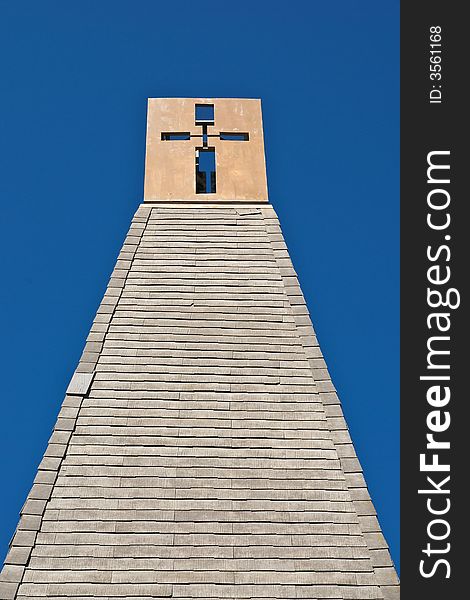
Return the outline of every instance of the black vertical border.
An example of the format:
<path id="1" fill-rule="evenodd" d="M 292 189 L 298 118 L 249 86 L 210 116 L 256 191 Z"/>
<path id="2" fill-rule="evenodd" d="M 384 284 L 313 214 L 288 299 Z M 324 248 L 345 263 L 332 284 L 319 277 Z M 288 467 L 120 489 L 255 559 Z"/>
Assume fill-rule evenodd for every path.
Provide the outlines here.
<path id="1" fill-rule="evenodd" d="M 467 564 L 467 541 L 470 504 L 466 487 L 470 439 L 467 405 L 470 401 L 465 382 L 465 373 L 470 371 L 468 324 L 466 312 L 470 266 L 470 229 L 468 184 L 470 169 L 470 157 L 466 145 L 469 110 L 465 92 L 470 55 L 468 23 L 464 16 L 464 3 L 430 1 L 401 2 L 401 345 L 401 592 L 403 600 L 449 600 L 465 597 Z M 449 348 L 450 374 L 451 399 L 447 407 L 440 410 L 450 410 L 451 426 L 439 439 L 451 441 L 451 449 L 440 453 L 440 462 L 450 461 L 450 510 L 443 518 L 448 519 L 451 529 L 448 539 L 439 542 L 428 539 L 427 527 L 432 518 L 426 506 L 427 496 L 418 494 L 418 489 L 426 487 L 426 475 L 419 470 L 419 455 L 425 451 L 427 430 L 426 419 L 431 408 L 426 401 L 426 390 L 431 383 L 420 381 L 419 376 L 426 374 L 428 337 L 434 333 L 428 329 L 426 318 L 433 310 L 427 306 L 427 269 L 433 264 L 426 256 L 427 247 L 437 248 L 442 244 L 448 244 L 452 255 L 447 263 L 444 251 L 438 264 L 451 266 L 451 278 L 446 287 L 458 288 L 461 298 L 460 307 L 454 310 L 439 309 L 450 313 L 451 323 Z M 451 195 L 450 213 L 451 223 L 447 231 L 434 231 L 427 226 L 427 195 L 431 188 L 426 176 L 428 152 L 450 150 L 450 185 L 444 186 Z M 430 29 L 433 25 L 442 28 L 442 81 L 430 81 Z M 450 578 L 446 578 L 447 568 L 441 564 L 432 577 L 425 578 L 419 573 L 420 561 L 424 559 L 428 573 L 438 558 L 448 559 L 450 566 Z M 435 83 L 442 85 L 442 103 L 429 104 L 429 93 Z M 429 541 L 435 549 L 442 549 L 450 542 L 450 552 L 428 556 L 422 552 Z M 445 495 L 435 496 L 435 507 L 444 506 Z M 445 473 L 435 473 L 435 481 L 443 480 Z M 450 240 L 443 239 L 446 234 L 451 236 Z"/>

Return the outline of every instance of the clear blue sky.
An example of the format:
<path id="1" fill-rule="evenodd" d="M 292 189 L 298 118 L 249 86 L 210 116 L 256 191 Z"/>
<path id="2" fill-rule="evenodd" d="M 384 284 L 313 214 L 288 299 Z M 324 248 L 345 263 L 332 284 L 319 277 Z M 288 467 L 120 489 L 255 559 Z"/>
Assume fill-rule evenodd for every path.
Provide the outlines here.
<path id="1" fill-rule="evenodd" d="M 79 358 L 88 331 L 134 211 L 142 199 L 147 96 L 262 97 L 270 198 L 277 212 L 326 358 L 340 397 L 379 517 L 396 563 L 399 557 L 399 0 L 291 0 L 184 1 L 160 2 L 154 0 L 0 1 L 0 89 L 1 291 L 0 330 L 1 432 L 0 556 L 4 553 L 48 439 L 67 384 Z"/>

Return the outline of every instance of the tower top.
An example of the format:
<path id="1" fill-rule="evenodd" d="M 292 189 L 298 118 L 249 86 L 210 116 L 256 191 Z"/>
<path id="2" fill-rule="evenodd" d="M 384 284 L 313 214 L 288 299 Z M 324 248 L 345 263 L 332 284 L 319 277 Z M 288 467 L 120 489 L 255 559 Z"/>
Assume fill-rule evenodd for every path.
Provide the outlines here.
<path id="1" fill-rule="evenodd" d="M 268 202 L 261 108 L 261 100 L 255 99 L 221 98 L 149 98 L 148 105 L 145 180 L 144 200 L 148 202 L 157 201 L 203 201 Z"/>

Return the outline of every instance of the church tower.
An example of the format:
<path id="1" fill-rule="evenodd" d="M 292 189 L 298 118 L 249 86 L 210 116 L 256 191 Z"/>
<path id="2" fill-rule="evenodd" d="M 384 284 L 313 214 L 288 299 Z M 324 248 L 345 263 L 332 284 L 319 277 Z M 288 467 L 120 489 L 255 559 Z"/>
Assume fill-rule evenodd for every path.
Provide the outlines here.
<path id="1" fill-rule="evenodd" d="M 327 370 L 275 212 L 268 200 L 260 100 L 248 99 L 164 99 L 149 99 L 144 200 L 136 212 L 85 345 L 84 352 L 69 385 L 52 435 L 21 514 L 1 576 L 0 599 L 41 599 L 227 599 L 394 600 L 399 598 L 399 585 L 330 376 Z"/>

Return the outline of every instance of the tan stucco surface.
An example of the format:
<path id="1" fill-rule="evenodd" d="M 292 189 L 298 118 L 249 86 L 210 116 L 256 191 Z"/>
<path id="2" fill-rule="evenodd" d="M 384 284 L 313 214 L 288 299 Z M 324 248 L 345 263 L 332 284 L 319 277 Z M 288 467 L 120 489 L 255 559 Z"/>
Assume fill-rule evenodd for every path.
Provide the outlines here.
<path id="1" fill-rule="evenodd" d="M 257 99 L 171 98 L 150 98 L 148 102 L 147 135 L 144 201 L 181 200 L 214 201 L 214 196 L 220 201 L 268 201 L 261 108 L 261 101 Z M 201 138 L 191 138 L 190 140 L 162 141 L 161 136 L 162 132 L 189 132 L 193 135 L 202 134 L 202 127 L 195 124 L 195 105 L 201 103 L 214 104 L 215 119 L 214 126 L 208 125 L 208 135 L 223 132 L 241 132 L 249 134 L 249 141 L 222 140 L 211 137 L 209 145 L 216 148 L 217 194 L 196 194 L 195 185 L 195 149 L 203 144 Z"/>

